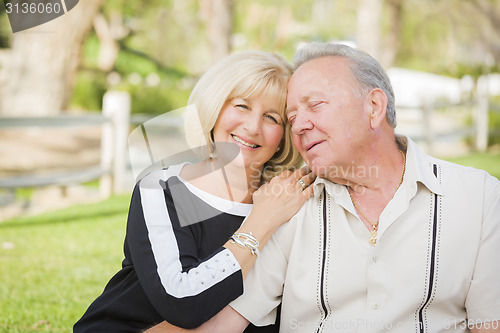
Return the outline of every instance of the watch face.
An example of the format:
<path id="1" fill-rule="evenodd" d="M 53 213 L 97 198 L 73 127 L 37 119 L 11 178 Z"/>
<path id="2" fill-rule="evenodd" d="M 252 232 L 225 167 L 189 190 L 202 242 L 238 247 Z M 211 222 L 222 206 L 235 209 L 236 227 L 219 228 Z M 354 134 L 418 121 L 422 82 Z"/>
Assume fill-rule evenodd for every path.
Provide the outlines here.
<path id="1" fill-rule="evenodd" d="M 12 30 L 14 33 L 28 29 L 45 23 L 53 20 L 63 15 L 72 9 L 78 4 L 79 0 L 3 0 L 5 6 L 5 10 L 8 16 Z"/>

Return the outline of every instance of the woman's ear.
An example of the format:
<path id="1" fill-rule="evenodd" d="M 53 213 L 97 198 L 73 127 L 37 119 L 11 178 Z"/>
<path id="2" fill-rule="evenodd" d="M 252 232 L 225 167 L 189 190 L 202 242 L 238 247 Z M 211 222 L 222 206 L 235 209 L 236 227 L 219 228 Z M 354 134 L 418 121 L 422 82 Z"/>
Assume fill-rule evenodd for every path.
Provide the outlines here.
<path id="1" fill-rule="evenodd" d="M 388 100 L 386 94 L 380 88 L 375 88 L 370 91 L 367 95 L 367 102 L 369 107 L 368 109 L 370 113 L 369 118 L 370 116 L 370 125 L 372 129 L 379 127 L 383 121 L 386 121 L 386 117 L 387 103 Z"/>

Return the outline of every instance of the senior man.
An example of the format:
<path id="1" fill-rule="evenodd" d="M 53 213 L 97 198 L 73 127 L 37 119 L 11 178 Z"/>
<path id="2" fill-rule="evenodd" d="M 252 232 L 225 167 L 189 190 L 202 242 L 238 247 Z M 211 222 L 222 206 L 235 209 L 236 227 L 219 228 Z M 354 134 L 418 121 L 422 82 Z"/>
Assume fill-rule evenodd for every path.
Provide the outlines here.
<path id="1" fill-rule="evenodd" d="M 500 182 L 485 172 L 436 159 L 422 153 L 412 140 L 394 133 L 396 124 L 394 95 L 388 77 L 378 62 L 364 52 L 342 45 L 313 43 L 299 51 L 295 58 L 296 69 L 288 84 L 287 113 L 294 135 L 294 143 L 311 169 L 318 177 L 313 185 L 315 194 L 289 222 L 278 229 L 262 253 L 245 281 L 245 293 L 197 330 L 209 332 L 242 332 L 249 321 L 257 325 L 274 324 L 277 305 L 282 304 L 280 332 L 444 332 L 500 332 Z"/>

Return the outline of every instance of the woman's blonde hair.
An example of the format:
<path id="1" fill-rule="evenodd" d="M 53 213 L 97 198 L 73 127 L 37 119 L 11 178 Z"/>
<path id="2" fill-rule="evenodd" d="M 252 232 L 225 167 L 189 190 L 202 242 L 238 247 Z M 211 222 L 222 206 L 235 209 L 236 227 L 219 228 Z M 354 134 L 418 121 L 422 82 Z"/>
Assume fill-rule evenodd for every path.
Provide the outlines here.
<path id="1" fill-rule="evenodd" d="M 286 169 L 293 169 L 299 167 L 302 162 L 301 156 L 293 146 L 291 128 L 286 121 L 285 112 L 286 103 L 287 83 L 292 73 L 292 67 L 282 56 L 272 53 L 260 51 L 242 51 L 228 56 L 211 67 L 200 79 L 192 91 L 188 101 L 185 123 L 186 140 L 191 148 L 207 145 L 213 154 L 214 145 L 212 132 L 218 117 L 225 103 L 237 97 L 249 100 L 253 97 L 270 96 L 278 102 L 280 115 L 284 124 L 284 135 L 279 145 L 279 149 L 264 166 L 262 178 L 266 181 Z"/>

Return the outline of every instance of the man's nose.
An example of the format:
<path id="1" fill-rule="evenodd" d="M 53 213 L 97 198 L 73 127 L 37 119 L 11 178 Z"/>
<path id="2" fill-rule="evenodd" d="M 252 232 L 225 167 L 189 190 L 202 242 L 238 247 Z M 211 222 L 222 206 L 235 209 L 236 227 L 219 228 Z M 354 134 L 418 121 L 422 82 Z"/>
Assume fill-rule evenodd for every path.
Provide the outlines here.
<path id="1" fill-rule="evenodd" d="M 292 133 L 295 134 L 302 134 L 306 131 L 312 129 L 314 126 L 310 119 L 305 115 L 303 114 L 298 113 L 295 118 L 292 127 Z"/>

